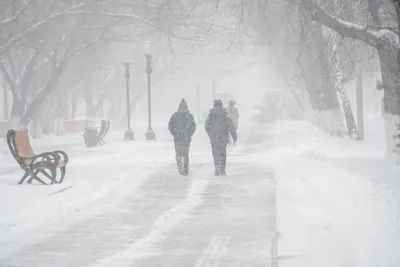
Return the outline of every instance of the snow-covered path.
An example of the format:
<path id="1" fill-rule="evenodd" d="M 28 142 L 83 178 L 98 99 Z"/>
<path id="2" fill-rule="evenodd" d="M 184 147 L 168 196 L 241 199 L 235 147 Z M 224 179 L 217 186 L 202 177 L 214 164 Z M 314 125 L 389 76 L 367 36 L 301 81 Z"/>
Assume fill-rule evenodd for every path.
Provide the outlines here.
<path id="1" fill-rule="evenodd" d="M 192 169 L 195 173 L 194 178 L 178 177 L 174 166 L 159 170 L 150 175 L 141 188 L 128 194 L 126 188 L 129 184 L 123 184 L 110 194 L 119 196 L 114 198 L 110 195 L 111 201 L 83 215 L 78 212 L 68 218 L 66 222 L 54 225 L 46 231 L 53 231 L 54 235 L 42 241 L 23 248 L 20 252 L 2 260 L 2 266 L 156 266 L 250 266 L 263 266 L 268 260 L 271 241 L 273 234 L 274 206 L 270 200 L 272 193 L 267 191 L 271 190 L 272 174 L 259 169 L 251 180 L 245 179 L 246 166 L 238 166 L 236 174 L 229 177 L 217 180 L 208 176 L 209 170 L 202 165 L 194 164 Z"/>

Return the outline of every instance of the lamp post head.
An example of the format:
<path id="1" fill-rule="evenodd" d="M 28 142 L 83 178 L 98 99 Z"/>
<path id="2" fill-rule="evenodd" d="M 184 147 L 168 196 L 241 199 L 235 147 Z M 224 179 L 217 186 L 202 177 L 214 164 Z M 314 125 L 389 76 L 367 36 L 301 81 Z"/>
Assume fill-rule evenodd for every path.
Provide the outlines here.
<path id="1" fill-rule="evenodd" d="M 124 63 L 125 69 L 125 78 L 128 79 L 130 78 L 130 63 L 126 62 Z"/>
<path id="2" fill-rule="evenodd" d="M 143 45 L 143 49 L 146 60 L 146 71 L 148 74 L 152 73 L 151 61 L 153 52 L 153 47 L 151 42 L 150 41 L 146 41 Z"/>
<path id="3" fill-rule="evenodd" d="M 150 41 L 146 41 L 143 45 L 143 48 L 144 54 L 147 56 L 145 57 L 150 56 L 153 54 L 153 46 L 151 42 Z"/>

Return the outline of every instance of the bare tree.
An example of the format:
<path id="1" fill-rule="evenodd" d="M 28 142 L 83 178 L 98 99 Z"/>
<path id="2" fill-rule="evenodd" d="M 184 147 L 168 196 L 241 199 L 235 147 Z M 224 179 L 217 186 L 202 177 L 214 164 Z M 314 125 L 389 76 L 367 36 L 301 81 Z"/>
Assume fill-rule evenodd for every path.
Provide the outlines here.
<path id="1" fill-rule="evenodd" d="M 125 9 L 121 0 L 120 6 L 111 5 L 112 0 L 101 3 L 92 0 L 82 1 L 53 1 L 34 0 L 30 1 L 14 1 L 13 5 L 6 5 L 3 14 L 6 18 L 0 21 L 3 27 L 0 36 L 0 49 L 2 50 L 0 60 L 0 67 L 6 78 L 13 96 L 12 116 L 17 124 L 26 125 L 44 102 L 58 87 L 59 82 L 68 66 L 70 60 L 79 53 L 88 49 L 111 41 L 136 42 L 145 37 L 155 35 L 151 30 L 158 26 L 148 20 L 134 14 L 120 13 Z M 143 1 L 136 5 L 129 5 L 130 9 L 144 3 Z M 132 20 L 136 23 L 132 27 Z M 17 6 L 17 11 L 12 11 Z M 112 10 L 115 6 L 117 10 Z"/>

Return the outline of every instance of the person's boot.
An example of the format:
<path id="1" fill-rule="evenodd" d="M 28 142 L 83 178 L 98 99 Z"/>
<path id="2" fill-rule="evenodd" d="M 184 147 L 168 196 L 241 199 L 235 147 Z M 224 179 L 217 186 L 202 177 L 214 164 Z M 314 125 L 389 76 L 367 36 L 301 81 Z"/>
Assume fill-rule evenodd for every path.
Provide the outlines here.
<path id="1" fill-rule="evenodd" d="M 182 163 L 178 162 L 177 165 L 179 174 L 182 175 L 183 175 L 184 171 L 183 166 L 182 168 Z"/>
<path id="2" fill-rule="evenodd" d="M 183 174 L 181 175 L 188 176 L 189 174 L 189 167 L 187 166 L 185 166 L 183 170 Z"/>
<path id="3" fill-rule="evenodd" d="M 220 172 L 221 177 L 222 176 L 226 176 L 227 175 L 225 171 L 225 169 L 221 169 Z"/>
<path id="4" fill-rule="evenodd" d="M 225 170 L 226 168 L 226 160 L 222 160 L 221 165 L 221 174 L 222 176 L 226 176 L 227 175 Z"/>
<path id="5" fill-rule="evenodd" d="M 215 167 L 215 171 L 214 175 L 216 176 L 220 176 L 221 174 L 221 167 L 218 163 Z"/>

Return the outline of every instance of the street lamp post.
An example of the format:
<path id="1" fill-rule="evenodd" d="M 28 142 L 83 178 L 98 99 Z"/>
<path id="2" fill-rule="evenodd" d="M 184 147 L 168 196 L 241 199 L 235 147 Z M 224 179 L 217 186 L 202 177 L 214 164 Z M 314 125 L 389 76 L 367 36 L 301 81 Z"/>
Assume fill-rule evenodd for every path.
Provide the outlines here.
<path id="1" fill-rule="evenodd" d="M 216 84 L 215 80 L 213 80 L 212 87 L 212 101 L 216 100 Z"/>
<path id="2" fill-rule="evenodd" d="M 199 123 L 201 119 L 200 106 L 200 88 L 198 83 L 197 85 L 197 111 L 198 121 Z"/>
<path id="3" fill-rule="evenodd" d="M 146 71 L 148 79 L 148 129 L 145 135 L 146 135 L 146 140 L 156 141 L 156 135 L 152 128 L 151 99 L 151 77 L 152 69 L 151 65 L 152 53 L 152 46 L 151 42 L 145 42 L 144 45 L 144 52 L 146 60 Z"/>
<path id="4" fill-rule="evenodd" d="M 131 128 L 130 119 L 130 97 L 129 90 L 130 68 L 130 63 L 124 63 L 125 69 L 126 88 L 126 92 L 127 108 L 127 118 L 128 128 L 124 135 L 124 140 L 126 141 L 130 141 L 134 140 L 134 134 Z"/>

